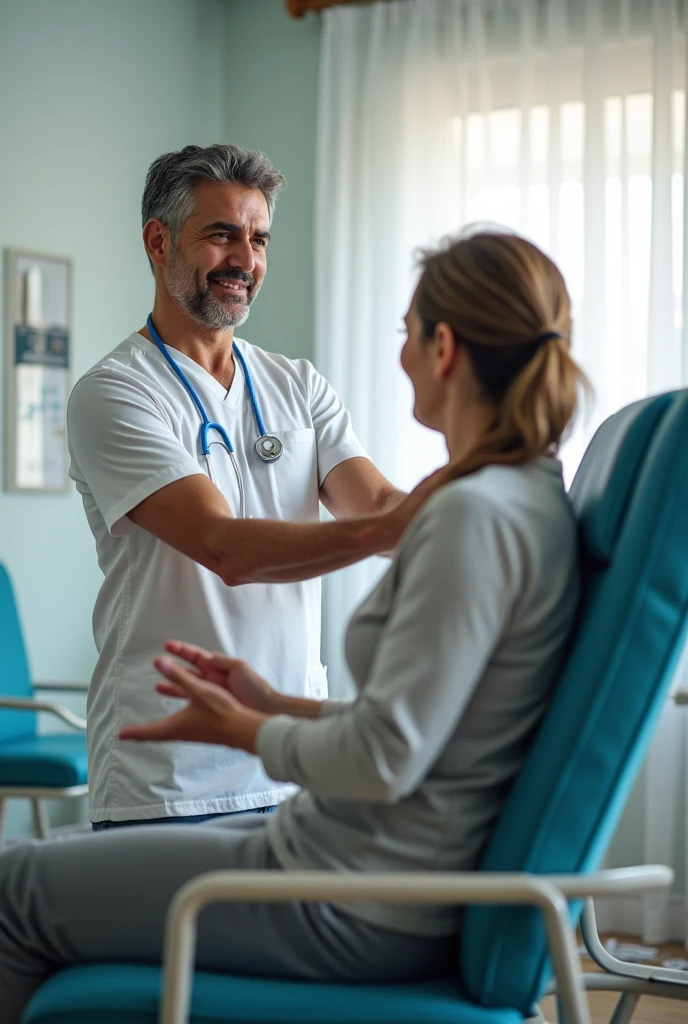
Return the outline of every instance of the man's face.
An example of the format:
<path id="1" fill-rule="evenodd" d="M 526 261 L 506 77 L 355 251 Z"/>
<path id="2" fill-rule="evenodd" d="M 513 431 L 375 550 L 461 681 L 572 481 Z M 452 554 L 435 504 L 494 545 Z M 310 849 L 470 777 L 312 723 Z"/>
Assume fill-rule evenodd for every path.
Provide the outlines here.
<path id="1" fill-rule="evenodd" d="M 250 306 L 261 285 L 267 269 L 266 250 L 269 239 L 269 217 L 267 203 L 261 191 L 236 184 L 220 184 L 203 182 L 195 187 L 196 209 L 186 220 L 172 249 L 166 270 L 166 282 L 169 293 L 196 320 L 213 329 L 224 331 L 242 324 L 248 317 Z"/>

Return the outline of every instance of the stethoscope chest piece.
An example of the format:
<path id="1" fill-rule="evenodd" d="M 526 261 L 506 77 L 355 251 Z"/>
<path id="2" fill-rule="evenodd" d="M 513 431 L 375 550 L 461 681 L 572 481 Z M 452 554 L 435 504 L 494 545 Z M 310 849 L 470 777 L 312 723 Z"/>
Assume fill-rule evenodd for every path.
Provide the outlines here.
<path id="1" fill-rule="evenodd" d="M 266 434 L 258 438 L 255 444 L 255 450 L 258 458 L 264 462 L 273 462 L 281 457 L 283 450 L 283 444 L 279 439 L 271 435 Z"/>
<path id="2" fill-rule="evenodd" d="M 200 450 L 205 459 L 209 477 L 214 482 L 210 456 L 210 444 L 220 443 L 226 448 L 236 476 L 240 497 L 240 516 L 246 518 L 246 505 L 244 488 L 237 462 L 234 448 L 223 425 L 210 420 L 202 400 L 184 372 L 170 353 L 156 329 L 151 314 L 146 321 L 151 338 L 193 402 L 201 418 L 199 441 Z M 279 459 L 283 451 L 283 444 L 277 437 L 266 433 L 252 381 L 245 359 L 237 344 L 233 341 L 233 352 L 241 366 L 257 429 L 259 435 L 254 448 L 257 456 L 263 463 L 272 463 Z M 221 440 L 210 442 L 207 437 L 210 431 L 216 432 Z"/>

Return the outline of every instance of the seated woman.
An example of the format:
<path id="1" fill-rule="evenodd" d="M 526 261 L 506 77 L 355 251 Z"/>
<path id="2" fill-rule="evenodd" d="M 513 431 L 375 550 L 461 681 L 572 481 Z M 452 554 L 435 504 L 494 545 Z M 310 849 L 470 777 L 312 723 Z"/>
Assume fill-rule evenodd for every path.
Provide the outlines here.
<path id="1" fill-rule="evenodd" d="M 165 915 L 175 890 L 198 873 L 219 869 L 325 869 L 342 872 L 467 870 L 475 867 L 553 690 L 579 597 L 576 528 L 555 453 L 575 410 L 581 373 L 569 354 L 570 302 L 560 271 L 536 246 L 514 235 L 482 232 L 463 238 L 424 258 L 422 275 L 405 321 L 408 334 L 400 359 L 415 388 L 415 418 L 444 435 L 449 456 L 444 485 L 429 498 L 401 540 L 387 572 L 351 619 L 345 648 L 359 695 L 352 703 L 299 700 L 280 694 L 243 663 L 171 642 L 167 650 L 192 666 L 190 671 L 166 656 L 157 660 L 163 694 L 187 700 L 182 709 L 165 720 L 121 730 L 122 740 L 223 743 L 260 756 L 270 777 L 297 783 L 302 790 L 270 816 L 225 819 L 194 830 L 181 827 L 123 829 L 53 843 L 20 845 L 0 856 L 0 1000 L 4 1024 L 16 1024 L 32 992 L 48 975 L 65 965 L 89 961 L 159 961 Z M 443 971 L 454 957 L 459 918 L 454 906 L 392 905 L 372 901 L 364 905 L 222 903 L 203 912 L 197 965 L 225 971 L 315 979 L 408 980 Z"/>

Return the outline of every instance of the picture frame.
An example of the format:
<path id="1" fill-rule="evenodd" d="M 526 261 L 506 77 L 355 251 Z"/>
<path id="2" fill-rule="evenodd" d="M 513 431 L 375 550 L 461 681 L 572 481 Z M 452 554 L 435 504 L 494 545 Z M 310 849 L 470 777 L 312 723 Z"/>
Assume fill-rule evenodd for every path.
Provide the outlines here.
<path id="1" fill-rule="evenodd" d="M 70 489 L 66 423 L 66 409 L 71 386 L 71 350 L 73 307 L 73 262 L 70 257 L 9 247 L 5 252 L 6 361 L 4 486 L 6 491 L 29 493 L 66 493 Z"/>

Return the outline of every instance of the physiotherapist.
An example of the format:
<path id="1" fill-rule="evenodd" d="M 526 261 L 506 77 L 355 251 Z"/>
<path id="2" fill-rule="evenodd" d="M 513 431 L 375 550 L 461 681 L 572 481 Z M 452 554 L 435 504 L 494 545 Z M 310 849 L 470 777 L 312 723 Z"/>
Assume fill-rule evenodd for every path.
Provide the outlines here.
<path id="1" fill-rule="evenodd" d="M 201 647 L 242 659 L 292 697 L 325 698 L 327 679 L 320 661 L 320 575 L 394 548 L 405 527 L 442 479 L 429 478 L 408 497 L 395 489 L 369 461 L 354 434 L 347 411 L 331 387 L 309 362 L 269 353 L 233 336 L 245 319 L 265 277 L 272 216 L 284 179 L 263 154 L 224 144 L 204 148 L 192 146 L 159 157 L 149 168 L 142 201 L 143 241 L 155 278 L 155 301 L 146 325 L 98 362 L 75 385 L 67 412 L 72 477 L 82 497 L 104 578 L 92 616 L 98 656 L 88 696 L 90 815 L 96 829 L 150 822 L 198 822 L 221 815 L 267 809 L 287 799 L 296 788 L 270 779 L 257 758 L 243 751 L 197 744 L 126 744 L 117 739 L 120 727 L 165 716 L 178 702 L 156 693 L 153 659 L 169 637 L 182 636 Z M 319 501 L 337 518 L 320 523 Z"/>

